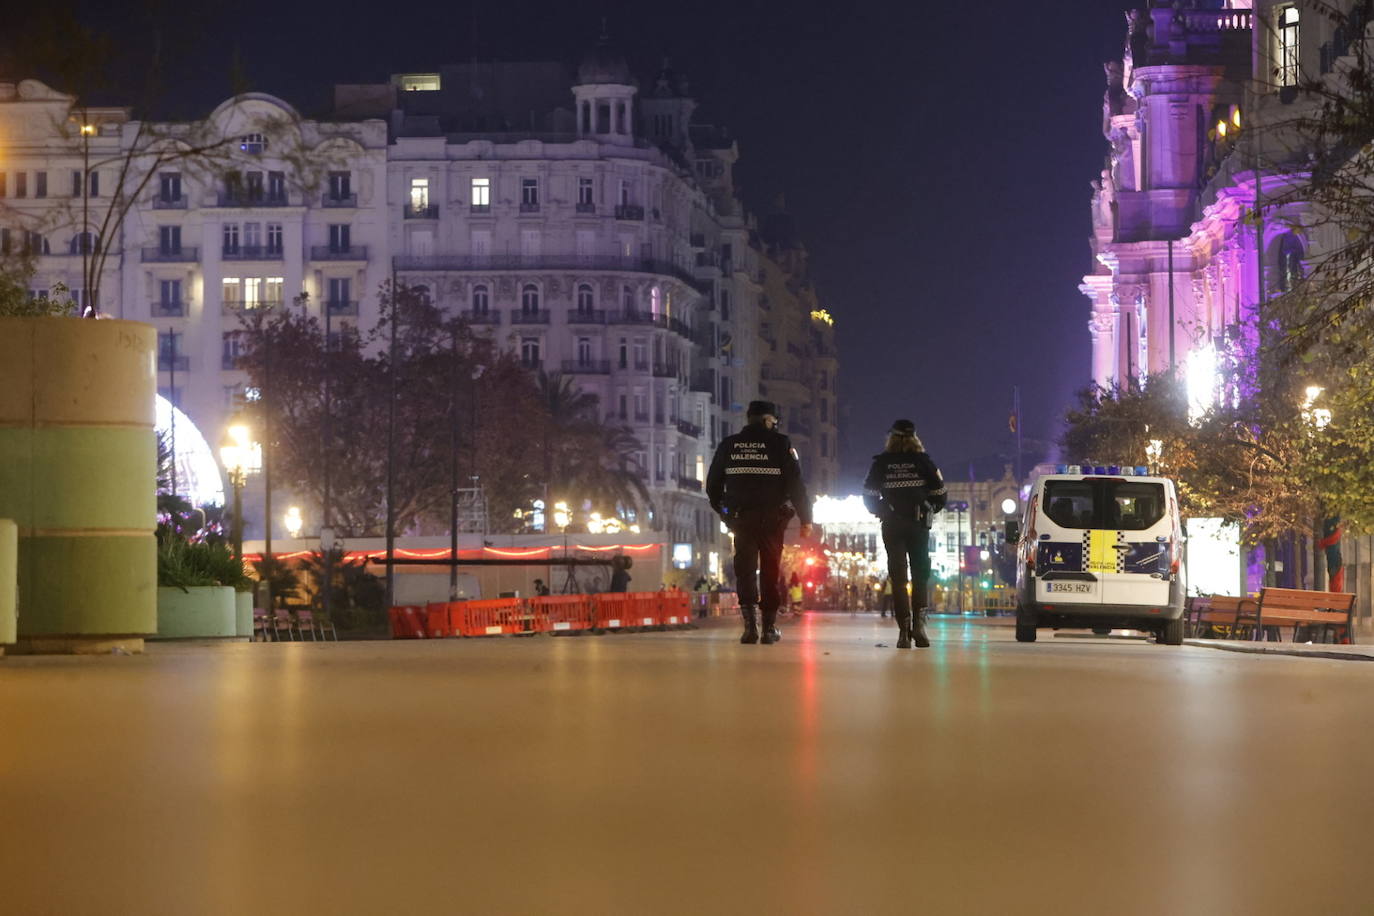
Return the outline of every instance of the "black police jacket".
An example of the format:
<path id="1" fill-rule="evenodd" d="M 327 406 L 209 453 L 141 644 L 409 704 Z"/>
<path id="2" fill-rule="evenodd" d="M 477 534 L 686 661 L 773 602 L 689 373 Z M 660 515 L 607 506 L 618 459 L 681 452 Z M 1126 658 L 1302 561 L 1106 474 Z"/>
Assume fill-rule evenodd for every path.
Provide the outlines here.
<path id="1" fill-rule="evenodd" d="M 864 483 L 864 502 L 869 511 L 883 520 L 917 519 L 928 525 L 928 509 L 938 511 L 944 508 L 947 492 L 941 473 L 926 451 L 913 452 L 884 452 L 876 455 Z"/>
<path id="2" fill-rule="evenodd" d="M 789 501 L 803 523 L 811 523 L 811 503 L 801 476 L 798 460 L 788 437 L 764 426 L 750 424 L 736 435 L 725 437 L 717 448 L 706 480 L 706 494 L 713 509 L 723 515 L 744 510 L 780 509 Z"/>

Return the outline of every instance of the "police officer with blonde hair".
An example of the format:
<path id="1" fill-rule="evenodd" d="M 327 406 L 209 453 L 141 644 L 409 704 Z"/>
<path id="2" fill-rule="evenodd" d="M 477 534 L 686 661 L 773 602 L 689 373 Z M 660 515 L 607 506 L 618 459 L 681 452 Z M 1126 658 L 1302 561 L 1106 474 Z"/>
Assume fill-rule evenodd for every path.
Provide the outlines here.
<path id="1" fill-rule="evenodd" d="M 710 504 L 734 534 L 734 572 L 745 628 L 741 643 L 773 644 L 781 637 L 774 623 L 782 600 L 780 569 L 785 530 L 794 513 L 800 518 L 802 538 L 811 535 L 811 503 L 802 479 L 797 456 L 788 437 L 777 431 L 777 407 L 769 401 L 752 401 L 747 408 L 746 425 L 740 433 L 724 438 L 715 453 L 705 487 Z"/>
<path id="2" fill-rule="evenodd" d="M 887 554 L 894 614 L 899 627 L 898 648 L 929 647 L 925 621 L 930 571 L 929 533 L 931 513 L 943 509 L 946 499 L 946 488 L 939 470 L 924 448 L 911 421 L 903 419 L 894 422 L 888 434 L 883 452 L 875 456 L 864 483 L 864 499 L 867 509 L 881 520 L 882 541 Z M 908 593 L 908 570 L 912 587 Z"/>

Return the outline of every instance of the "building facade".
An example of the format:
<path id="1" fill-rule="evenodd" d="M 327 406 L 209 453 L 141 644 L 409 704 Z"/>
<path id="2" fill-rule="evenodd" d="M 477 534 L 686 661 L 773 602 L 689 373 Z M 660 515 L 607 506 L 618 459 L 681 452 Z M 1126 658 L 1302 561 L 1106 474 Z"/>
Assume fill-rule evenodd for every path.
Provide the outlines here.
<path id="1" fill-rule="evenodd" d="M 370 327 L 378 320 L 378 290 L 393 274 L 513 353 L 532 370 L 569 375 L 597 398 L 604 420 L 629 427 L 641 445 L 639 465 L 653 498 L 652 526 L 671 544 L 692 544 L 696 566 L 726 546 L 701 490 L 716 443 L 742 425 L 747 401 L 764 395 L 780 402 L 815 493 L 828 489 L 837 477 L 836 362 L 830 317 L 810 287 L 800 246 L 767 243 L 735 192 L 732 171 L 739 149 L 724 129 L 691 123 L 695 106 L 684 80 L 666 67 L 643 93 L 624 62 L 602 45 L 570 77 L 560 64 L 472 64 L 395 76 L 386 84 L 338 85 L 330 120 L 305 120 L 286 101 L 254 93 L 228 100 L 199 123 L 143 124 L 122 109 L 82 110 L 79 101 L 33 81 L 0 87 L 0 124 L 4 124 L 3 214 L 7 244 L 35 252 L 35 295 L 59 282 L 85 297 L 74 262 L 92 241 L 71 206 L 113 192 L 123 160 L 127 215 L 108 245 L 107 275 L 98 308 L 105 315 L 151 322 L 159 329 L 159 387 L 214 443 L 250 392 L 238 364 L 243 309 L 298 306 L 329 322 Z M 69 173 L 96 175 L 54 204 L 58 178 Z M 200 150 L 213 144 L 213 155 L 157 155 L 160 149 Z M 82 155 L 110 163 L 109 168 L 81 169 Z"/>

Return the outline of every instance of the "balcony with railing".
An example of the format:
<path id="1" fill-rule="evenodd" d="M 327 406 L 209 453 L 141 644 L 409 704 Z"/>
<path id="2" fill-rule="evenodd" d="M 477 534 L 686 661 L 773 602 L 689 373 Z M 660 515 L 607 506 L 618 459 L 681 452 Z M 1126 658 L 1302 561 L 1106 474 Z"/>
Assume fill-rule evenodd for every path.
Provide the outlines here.
<path id="1" fill-rule="evenodd" d="M 285 207 L 290 205 L 289 194 L 271 194 L 259 191 L 235 190 L 235 191 L 219 191 L 216 198 L 216 205 L 221 208 L 248 208 Z"/>
<path id="2" fill-rule="evenodd" d="M 437 204 L 431 204 L 422 206 L 418 206 L 408 203 L 403 206 L 403 219 L 420 219 L 433 220 L 438 219 L 439 213 L 439 208 Z"/>
<path id="3" fill-rule="evenodd" d="M 497 325 L 501 324 L 501 315 L 500 311 L 488 310 L 477 311 L 469 309 L 465 310 L 460 313 L 461 317 L 470 324 L 475 325 Z"/>
<path id="4" fill-rule="evenodd" d="M 607 313 L 603 310 L 585 310 L 575 309 L 568 312 L 568 325 L 605 325 Z"/>
<path id="5" fill-rule="evenodd" d="M 351 300 L 328 300 L 324 304 L 330 317 L 357 317 L 359 310 L 359 302 Z"/>
<path id="6" fill-rule="evenodd" d="M 240 299 L 221 299 L 221 306 L 222 314 L 229 315 L 235 315 L 241 312 L 256 309 L 266 309 L 282 306 L 280 301 L 248 301 Z"/>
<path id="7" fill-rule="evenodd" d="M 548 325 L 551 321 L 551 313 L 547 310 L 532 310 L 516 309 L 511 311 L 511 325 Z"/>
<path id="8" fill-rule="evenodd" d="M 522 201 L 519 206 L 519 212 L 522 214 L 536 214 L 540 212 L 541 206 L 538 202 Z"/>
<path id="9" fill-rule="evenodd" d="M 182 372 L 189 371 L 189 356 L 179 354 L 175 356 L 168 352 L 159 351 L 157 363 L 159 372 L 168 372 L 173 371 Z"/>
<path id="10" fill-rule="evenodd" d="M 680 433 L 691 438 L 700 438 L 703 432 L 702 428 L 686 420 L 679 419 L 676 424 L 679 432 Z"/>
<path id="11" fill-rule="evenodd" d="M 703 370 L 694 374 L 690 382 L 690 388 L 691 392 L 712 394 L 714 396 L 716 388 L 714 374 L 709 370 Z"/>
<path id="12" fill-rule="evenodd" d="M 356 208 L 358 197 L 356 193 L 344 194 L 338 194 L 331 192 L 325 192 L 322 198 L 322 208 Z"/>
<path id="13" fill-rule="evenodd" d="M 576 255 L 398 255 L 393 259 L 397 270 L 476 272 L 481 273 L 549 270 L 604 271 L 651 274 L 673 277 L 703 293 L 709 291 L 709 285 L 695 277 L 692 271 L 670 262 L 633 256 L 613 255 L 590 256 Z"/>
<path id="14" fill-rule="evenodd" d="M 156 210 L 188 209 L 188 198 L 184 195 L 173 197 L 157 194 L 152 199 L 152 208 Z"/>
<path id="15" fill-rule="evenodd" d="M 142 249 L 142 262 L 147 263 L 174 263 L 195 262 L 199 260 L 199 248 L 192 246 L 181 246 L 176 248 L 146 247 Z"/>
<path id="16" fill-rule="evenodd" d="M 487 215 L 491 213 L 491 208 L 490 204 L 479 204 L 475 203 L 470 205 L 470 213 L 476 215 Z"/>
<path id="17" fill-rule="evenodd" d="M 157 318 L 164 318 L 185 317 L 189 305 L 184 301 L 152 301 L 150 308 L 151 316 Z"/>
<path id="18" fill-rule="evenodd" d="M 578 202 L 575 206 L 575 212 L 578 214 L 596 214 L 596 205 L 592 202 Z"/>
<path id="19" fill-rule="evenodd" d="M 241 354 L 225 352 L 222 355 L 221 367 L 223 371 L 236 371 L 241 368 L 240 363 L 243 358 Z"/>
<path id="20" fill-rule="evenodd" d="M 680 373 L 680 365 L 676 363 L 654 363 L 652 371 L 653 377 L 658 378 L 677 378 Z"/>
<path id="21" fill-rule="evenodd" d="M 315 261 L 366 261 L 368 256 L 368 248 L 364 245 L 339 246 L 335 245 L 311 246 L 311 259 Z"/>
<path id="22" fill-rule="evenodd" d="M 624 204 L 615 206 L 615 218 L 619 220 L 642 221 L 644 220 L 645 211 L 643 206 L 628 204 Z"/>
<path id="23" fill-rule="evenodd" d="M 246 245 L 240 245 L 222 248 L 221 259 L 225 261 L 281 261 L 284 256 L 282 246 Z"/>
<path id="24" fill-rule="evenodd" d="M 611 364 L 609 360 L 576 359 L 562 361 L 562 371 L 566 374 L 595 375 L 606 375 L 610 374 Z"/>

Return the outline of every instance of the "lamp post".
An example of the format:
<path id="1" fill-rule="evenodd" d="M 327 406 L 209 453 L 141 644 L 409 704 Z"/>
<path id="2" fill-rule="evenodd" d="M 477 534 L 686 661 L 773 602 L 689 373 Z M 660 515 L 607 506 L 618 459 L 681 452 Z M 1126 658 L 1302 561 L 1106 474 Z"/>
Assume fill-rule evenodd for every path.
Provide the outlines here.
<path id="1" fill-rule="evenodd" d="M 242 547 L 244 524 L 242 505 L 242 490 L 248 476 L 259 472 L 262 468 L 262 446 L 252 440 L 250 427 L 243 423 L 233 423 L 227 428 L 220 449 L 220 457 L 233 491 L 233 519 L 232 540 L 236 556 L 241 558 L 243 553 Z"/>
<path id="2" fill-rule="evenodd" d="M 283 517 L 283 522 L 289 535 L 293 539 L 298 538 L 304 526 L 304 520 L 299 506 L 291 506 Z"/>
<path id="3" fill-rule="evenodd" d="M 1324 561 L 1327 583 L 1326 590 L 1339 592 L 1344 590 L 1344 574 L 1341 544 L 1342 535 L 1340 515 L 1328 516 L 1319 497 L 1317 507 L 1318 528 L 1316 533 L 1313 563 L 1313 588 L 1319 588 L 1321 584 L 1316 579 L 1316 569 L 1319 561 Z M 1315 403 L 1324 392 L 1324 387 L 1313 385 L 1305 388 L 1302 415 L 1309 428 L 1309 437 L 1326 428 L 1332 421 L 1331 409 L 1315 407 Z"/>
<path id="4" fill-rule="evenodd" d="M 567 529 L 572 520 L 572 511 L 566 501 L 559 501 L 554 503 L 553 521 L 562 531 L 564 542 L 564 548 L 563 559 L 568 560 L 568 538 Z M 564 593 L 574 593 L 578 590 L 575 578 L 575 566 L 568 564 L 568 571 L 564 586 Z"/>

